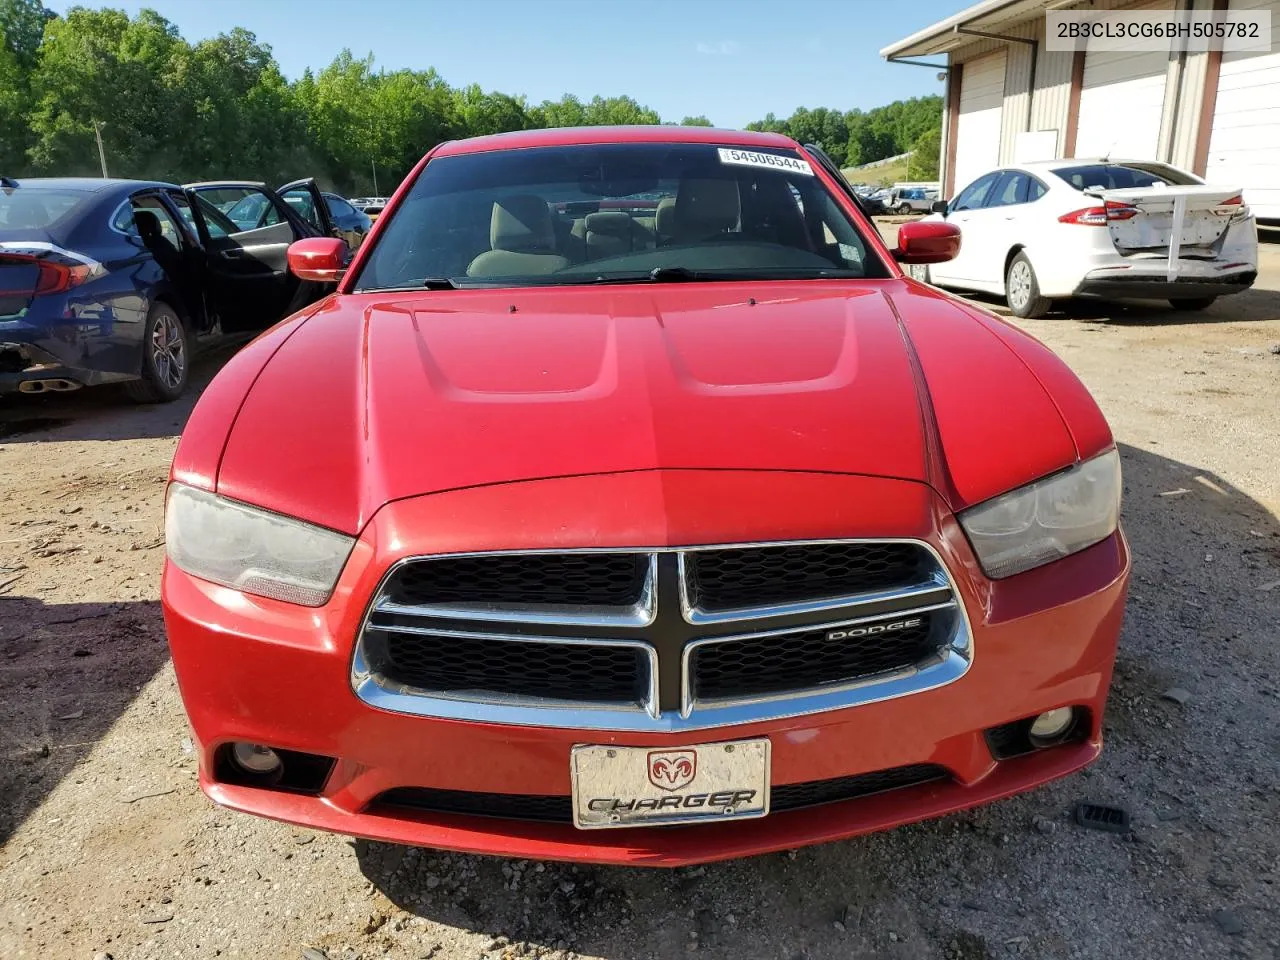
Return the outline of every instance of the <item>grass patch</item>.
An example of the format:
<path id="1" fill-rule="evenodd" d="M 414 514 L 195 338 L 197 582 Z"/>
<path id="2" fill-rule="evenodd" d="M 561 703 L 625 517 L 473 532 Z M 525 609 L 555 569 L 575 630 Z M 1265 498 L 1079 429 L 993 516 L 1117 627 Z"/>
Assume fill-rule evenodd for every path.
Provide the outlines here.
<path id="1" fill-rule="evenodd" d="M 893 183 L 907 180 L 908 158 L 904 158 L 891 163 L 873 167 L 853 167 L 842 170 L 843 174 L 850 183 L 865 183 L 877 185 L 892 185 Z"/>

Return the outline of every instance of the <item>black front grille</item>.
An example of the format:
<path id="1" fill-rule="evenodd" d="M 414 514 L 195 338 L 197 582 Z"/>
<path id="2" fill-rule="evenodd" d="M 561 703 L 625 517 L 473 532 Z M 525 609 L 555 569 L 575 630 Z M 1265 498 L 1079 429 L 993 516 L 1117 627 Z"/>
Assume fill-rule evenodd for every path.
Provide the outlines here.
<path id="1" fill-rule="evenodd" d="M 397 603 L 417 605 L 443 605 L 473 603 L 493 605 L 514 604 L 542 604 L 562 606 L 630 606 L 641 600 L 648 558 L 642 554 L 582 553 L 562 554 L 510 554 L 471 556 L 417 561 L 400 566 L 385 587 L 385 595 Z"/>
<path id="2" fill-rule="evenodd" d="M 406 808 L 431 812 L 516 820 L 563 823 L 572 823 L 572 801 L 570 796 L 505 794 L 421 788 L 397 788 L 383 793 L 376 798 L 375 805 Z M 947 778 L 949 774 L 945 767 L 929 764 L 919 764 L 833 779 L 778 786 L 771 788 L 770 806 L 771 812 L 783 812 L 854 799 L 874 794 Z"/>
<path id="3" fill-rule="evenodd" d="M 386 680 L 431 692 L 496 694 L 504 696 L 536 697 L 585 702 L 640 702 L 647 692 L 648 666 L 642 650 L 632 646 L 496 639 L 485 637 L 402 631 L 378 626 L 375 620 L 366 630 L 366 652 L 372 668 Z"/>
<path id="4" fill-rule="evenodd" d="M 694 696 L 699 699 L 729 698 L 796 690 L 849 681 L 911 666 L 933 655 L 948 638 L 936 625 L 952 615 L 925 613 L 845 627 L 827 626 L 784 634 L 758 636 L 701 645 L 693 653 L 691 667 Z M 862 635 L 848 635 L 856 630 L 869 631 Z"/>
<path id="5" fill-rule="evenodd" d="M 572 823 L 572 800 L 569 796 L 492 793 L 423 788 L 397 788 L 381 793 L 374 803 L 387 806 L 403 807 L 432 812 L 516 820 L 567 823 Z"/>
<path id="6" fill-rule="evenodd" d="M 950 776 L 945 768 L 930 764 L 918 764 L 840 778 L 779 786 L 771 789 L 771 810 L 778 812 L 804 808 L 861 797 L 943 779 Z"/>
<path id="7" fill-rule="evenodd" d="M 920 583 L 934 567 L 932 559 L 919 545 L 892 543 L 819 543 L 717 550 L 691 551 L 686 555 L 687 587 L 694 606 L 711 611 L 835 597 Z"/>

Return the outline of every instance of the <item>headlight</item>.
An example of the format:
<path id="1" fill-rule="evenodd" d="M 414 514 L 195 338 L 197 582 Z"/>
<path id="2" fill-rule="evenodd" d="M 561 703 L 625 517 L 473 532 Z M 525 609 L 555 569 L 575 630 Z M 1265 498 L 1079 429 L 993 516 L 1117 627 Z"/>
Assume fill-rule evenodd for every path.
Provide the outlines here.
<path id="1" fill-rule="evenodd" d="M 169 560 L 192 575 L 249 593 L 307 606 L 321 606 L 328 600 L 354 543 L 354 539 L 307 523 L 254 508 L 176 482 L 170 486 L 166 510 L 166 547 Z"/>
<path id="2" fill-rule="evenodd" d="M 994 580 L 1007 577 L 1078 552 L 1109 537 L 1118 527 L 1121 486 L 1119 454 L 1114 449 L 1085 463 L 995 498 L 963 512 L 959 518 L 986 574 Z"/>

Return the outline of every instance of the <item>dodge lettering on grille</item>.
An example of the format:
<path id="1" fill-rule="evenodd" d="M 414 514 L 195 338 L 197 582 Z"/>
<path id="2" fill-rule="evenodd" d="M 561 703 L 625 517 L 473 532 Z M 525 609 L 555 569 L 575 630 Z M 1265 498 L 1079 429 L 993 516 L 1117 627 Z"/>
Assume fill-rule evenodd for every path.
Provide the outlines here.
<path id="1" fill-rule="evenodd" d="M 919 617 L 881 624 L 875 624 L 863 627 L 852 627 L 840 630 L 830 631 L 825 635 L 827 640 L 837 640 L 847 638 L 860 637 L 885 633 L 891 633 L 920 626 L 923 621 Z"/>

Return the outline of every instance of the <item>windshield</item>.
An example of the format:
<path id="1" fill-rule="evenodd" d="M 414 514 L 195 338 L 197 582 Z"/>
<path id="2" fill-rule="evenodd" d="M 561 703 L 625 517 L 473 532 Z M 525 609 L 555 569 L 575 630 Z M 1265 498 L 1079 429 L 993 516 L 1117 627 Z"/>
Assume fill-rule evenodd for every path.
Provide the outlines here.
<path id="1" fill-rule="evenodd" d="M 416 288 L 428 282 L 451 286 L 515 286 L 685 279 L 886 277 L 886 268 L 809 166 L 796 152 L 666 143 L 588 145 L 511 150 L 440 158 L 429 163 L 393 216 L 356 280 L 355 291 Z"/>

